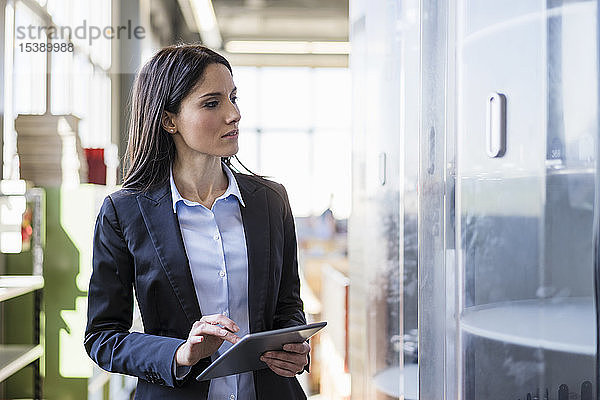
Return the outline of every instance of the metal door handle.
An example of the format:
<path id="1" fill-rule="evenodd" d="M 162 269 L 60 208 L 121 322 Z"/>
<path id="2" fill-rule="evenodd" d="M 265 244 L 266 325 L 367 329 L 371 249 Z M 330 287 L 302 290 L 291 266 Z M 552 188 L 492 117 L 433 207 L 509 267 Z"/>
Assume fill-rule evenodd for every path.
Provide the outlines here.
<path id="1" fill-rule="evenodd" d="M 489 157 L 495 158 L 504 156 L 506 149 L 506 98 L 504 94 L 498 93 L 491 93 L 488 97 L 486 111 L 486 151 Z"/>

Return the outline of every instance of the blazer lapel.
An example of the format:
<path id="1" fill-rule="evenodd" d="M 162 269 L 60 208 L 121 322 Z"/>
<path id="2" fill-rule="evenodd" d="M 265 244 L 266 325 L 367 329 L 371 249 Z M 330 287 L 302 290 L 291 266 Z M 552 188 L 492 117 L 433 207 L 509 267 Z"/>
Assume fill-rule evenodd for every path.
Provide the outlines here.
<path id="1" fill-rule="evenodd" d="M 201 318 L 201 313 L 195 292 L 193 281 L 177 217 L 173 211 L 170 187 L 166 184 L 157 189 L 138 196 L 137 200 L 145 223 L 161 264 L 175 293 L 179 300 L 190 324 Z"/>
<path id="2" fill-rule="evenodd" d="M 257 332 L 265 330 L 264 319 L 265 305 L 267 301 L 269 278 L 270 254 L 270 226 L 268 204 L 265 188 L 256 184 L 249 178 L 240 174 L 235 174 L 245 206 L 240 208 L 245 233 L 248 258 L 248 299 L 250 332 Z"/>

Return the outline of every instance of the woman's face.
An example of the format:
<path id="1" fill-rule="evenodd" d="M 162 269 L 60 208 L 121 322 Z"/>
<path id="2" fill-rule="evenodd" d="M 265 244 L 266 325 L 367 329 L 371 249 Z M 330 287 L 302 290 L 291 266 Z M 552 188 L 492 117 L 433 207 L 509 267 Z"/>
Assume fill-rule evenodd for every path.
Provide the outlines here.
<path id="1" fill-rule="evenodd" d="M 178 114 L 166 112 L 172 121 L 163 121 L 163 125 L 173 136 L 177 151 L 179 157 L 193 156 L 197 153 L 208 155 L 223 157 L 235 155 L 238 151 L 238 124 L 241 117 L 237 104 L 236 89 L 231 74 L 225 65 L 215 63 L 207 66 L 200 81 L 183 100 Z"/>

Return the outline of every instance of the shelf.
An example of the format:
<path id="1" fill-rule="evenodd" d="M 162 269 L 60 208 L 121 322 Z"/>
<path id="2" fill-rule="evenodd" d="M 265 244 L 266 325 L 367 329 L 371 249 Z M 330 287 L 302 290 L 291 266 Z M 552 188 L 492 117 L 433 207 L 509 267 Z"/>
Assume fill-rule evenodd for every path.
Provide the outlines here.
<path id="1" fill-rule="evenodd" d="M 14 276 L 0 276 L 0 302 L 28 293 L 41 288 L 44 286 L 44 280 L 42 276 L 12 275 Z"/>
<path id="2" fill-rule="evenodd" d="M 559 168 L 555 168 L 549 167 L 551 168 L 547 168 L 546 173 L 548 175 L 575 175 L 589 177 L 593 178 L 595 176 L 596 172 L 595 168 L 579 167 L 571 168 L 563 167 Z"/>
<path id="3" fill-rule="evenodd" d="M 381 392 L 391 396 L 400 398 L 401 394 L 405 400 L 417 400 L 418 396 L 418 364 L 405 364 L 403 369 L 398 366 L 387 368 L 377 373 L 373 378 L 374 386 Z M 404 393 L 402 393 L 400 386 L 400 382 L 404 379 Z"/>
<path id="4" fill-rule="evenodd" d="M 43 349 L 41 345 L 0 345 L 0 383 L 16 372 L 27 366 L 32 362 L 41 357 L 43 353 Z"/>
<path id="5" fill-rule="evenodd" d="M 462 330 L 475 335 L 499 341 L 525 346 L 592 356 L 596 355 L 596 319 L 594 302 L 593 298 L 561 298 L 559 299 L 527 300 L 492 304 L 468 308 L 464 311 L 461 322 Z"/>

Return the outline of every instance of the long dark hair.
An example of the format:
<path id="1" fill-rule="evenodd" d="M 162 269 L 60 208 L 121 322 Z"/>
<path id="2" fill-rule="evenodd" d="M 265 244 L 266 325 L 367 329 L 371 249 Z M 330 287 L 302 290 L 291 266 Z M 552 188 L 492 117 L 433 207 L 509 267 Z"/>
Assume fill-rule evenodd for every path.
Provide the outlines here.
<path id="1" fill-rule="evenodd" d="M 123 188 L 144 191 L 165 183 L 169 178 L 169 170 L 176 154 L 175 144 L 170 134 L 160 125 L 164 110 L 177 114 L 183 100 L 202 77 L 207 66 L 211 64 L 222 64 L 232 73 L 231 65 L 223 56 L 204 46 L 195 44 L 178 44 L 162 48 L 145 64 L 137 74 L 132 92 L 128 142 L 123 170 L 124 174 Z M 224 163 L 239 172 L 231 163 L 231 157 L 223 157 Z M 252 174 L 235 156 L 242 167 Z"/>

